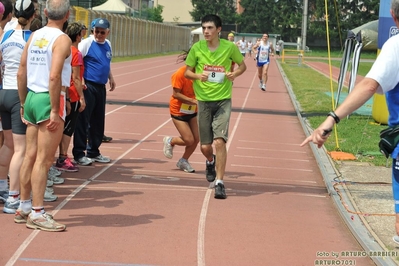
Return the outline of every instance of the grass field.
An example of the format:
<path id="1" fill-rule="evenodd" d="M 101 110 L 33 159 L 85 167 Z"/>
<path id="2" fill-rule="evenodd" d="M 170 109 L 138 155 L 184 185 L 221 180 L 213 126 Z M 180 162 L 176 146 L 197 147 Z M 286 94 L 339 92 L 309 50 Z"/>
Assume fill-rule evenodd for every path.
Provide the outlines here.
<path id="1" fill-rule="evenodd" d="M 324 145 L 328 151 L 341 151 L 351 153 L 357 157 L 357 161 L 368 162 L 378 165 L 386 165 L 387 161 L 385 157 L 379 152 L 378 144 L 379 140 L 379 132 L 388 126 L 376 123 L 370 115 L 361 115 L 353 114 L 348 118 L 344 118 Z M 310 128 L 316 128 L 325 118 L 327 113 L 332 110 L 332 99 L 326 92 L 336 92 L 337 88 L 337 83 L 333 81 L 333 88 L 331 88 L 329 79 L 306 65 L 300 67 L 290 64 L 281 64 L 283 69 L 291 84 L 295 95 L 298 102 L 301 107 L 301 113 L 306 117 Z M 360 62 L 358 74 L 364 76 L 372 66 L 372 62 Z M 333 66 L 340 67 L 340 61 L 335 60 L 331 62 Z M 328 63 L 328 60 L 322 59 L 318 60 Z"/>

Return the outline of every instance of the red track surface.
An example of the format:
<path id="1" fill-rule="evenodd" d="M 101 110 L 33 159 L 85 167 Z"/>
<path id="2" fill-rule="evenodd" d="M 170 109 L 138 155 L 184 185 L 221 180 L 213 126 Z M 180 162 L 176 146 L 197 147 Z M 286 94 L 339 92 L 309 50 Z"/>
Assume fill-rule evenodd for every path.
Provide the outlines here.
<path id="1" fill-rule="evenodd" d="M 162 151 L 162 138 L 166 135 L 176 135 L 177 131 L 172 124 L 167 107 L 172 90 L 170 86 L 170 75 L 180 66 L 176 64 L 176 55 L 114 64 L 112 68 L 117 84 L 116 91 L 108 93 L 108 101 L 115 104 L 107 104 L 106 135 L 112 136 L 114 140 L 101 146 L 101 153 L 112 158 L 112 164 L 81 167 L 79 173 L 64 173 L 66 184 L 55 186 L 55 194 L 60 195 L 57 201 L 47 205 L 46 210 L 53 213 L 56 220 L 67 225 L 67 231 L 59 233 L 33 231 L 13 222 L 13 215 L 0 214 L 2 248 L 0 252 L 0 265 L 250 265 L 314 265 L 316 260 L 333 260 L 332 252 L 351 251 L 363 251 L 341 219 L 327 192 L 317 164 L 309 147 L 298 147 L 305 137 L 275 60 L 271 62 L 267 92 L 260 91 L 254 60 L 246 59 L 248 70 L 234 82 L 233 105 L 228 146 L 228 159 L 225 180 L 228 198 L 224 200 L 215 200 L 204 175 L 204 158 L 198 149 L 190 160 L 197 173 L 190 174 L 177 170 L 175 164 L 182 154 L 182 147 L 175 147 L 175 157 L 170 161 L 164 157 Z M 357 265 L 374 265 L 368 257 L 339 257 Z"/>

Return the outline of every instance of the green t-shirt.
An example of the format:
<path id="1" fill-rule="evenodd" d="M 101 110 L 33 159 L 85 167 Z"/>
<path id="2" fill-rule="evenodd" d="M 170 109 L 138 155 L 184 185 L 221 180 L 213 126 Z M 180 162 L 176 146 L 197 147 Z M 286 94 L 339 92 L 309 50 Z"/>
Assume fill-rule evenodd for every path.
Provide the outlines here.
<path id="1" fill-rule="evenodd" d="M 220 43 L 218 48 L 212 52 L 209 49 L 206 40 L 201 40 L 192 46 L 186 60 L 186 65 L 195 68 L 195 73 L 199 74 L 205 71 L 209 71 L 208 81 L 202 82 L 199 80 L 194 80 L 193 85 L 197 100 L 204 101 L 218 101 L 226 99 L 231 99 L 232 93 L 232 82 L 228 80 L 225 74 L 231 71 L 232 62 L 239 64 L 243 61 L 243 57 L 238 48 L 234 43 L 220 38 Z"/>

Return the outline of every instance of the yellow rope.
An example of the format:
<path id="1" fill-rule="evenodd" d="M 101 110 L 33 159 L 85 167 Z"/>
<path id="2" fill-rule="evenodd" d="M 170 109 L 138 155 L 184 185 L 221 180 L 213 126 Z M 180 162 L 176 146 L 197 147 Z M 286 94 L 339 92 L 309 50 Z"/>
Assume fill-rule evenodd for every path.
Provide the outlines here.
<path id="1" fill-rule="evenodd" d="M 330 86 L 332 105 L 332 110 L 336 111 L 335 110 L 336 108 L 334 98 L 333 80 L 332 73 L 331 54 L 330 46 L 329 29 L 328 19 L 329 15 L 328 10 L 328 2 L 329 1 L 325 0 L 325 6 L 326 26 L 326 34 L 327 38 L 328 54 L 329 69 L 330 79 Z M 334 133 L 336 146 L 336 150 L 339 150 L 338 136 L 336 124 L 334 126 Z"/>

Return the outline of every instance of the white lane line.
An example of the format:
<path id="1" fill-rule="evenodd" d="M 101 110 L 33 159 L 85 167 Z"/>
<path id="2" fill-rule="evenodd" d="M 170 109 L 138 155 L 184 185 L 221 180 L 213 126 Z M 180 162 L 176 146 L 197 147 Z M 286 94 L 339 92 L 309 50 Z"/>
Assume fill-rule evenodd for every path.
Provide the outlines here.
<path id="1" fill-rule="evenodd" d="M 309 160 L 297 159 L 283 158 L 273 157 L 257 156 L 251 156 L 237 155 L 233 155 L 236 157 L 243 158 L 260 159 L 276 160 L 283 161 L 289 161 L 306 162 L 310 162 Z"/>
<path id="2" fill-rule="evenodd" d="M 260 141 L 246 140 L 238 140 L 239 142 L 252 143 L 268 144 L 285 145 L 293 146 L 297 146 L 300 144 L 296 143 L 279 142 Z"/>
<path id="3" fill-rule="evenodd" d="M 269 167 L 261 166 L 247 165 L 231 164 L 232 167 L 252 168 L 264 169 L 268 169 L 285 170 L 294 171 L 309 172 L 313 172 L 313 170 L 307 169 L 292 168 L 276 167 Z"/>
<path id="4" fill-rule="evenodd" d="M 197 266 L 205 266 L 205 233 L 206 217 L 209 204 L 209 200 L 212 193 L 212 189 L 208 189 L 205 195 L 201 211 L 199 222 L 198 230 L 197 251 Z M 231 143 L 237 130 L 239 124 L 243 113 L 241 111 L 237 118 L 231 134 L 227 143 L 226 148 L 228 152 Z M 242 105 L 241 110 L 245 108 L 247 102 L 255 80 L 257 76 L 257 72 L 255 72 L 251 85 L 248 90 L 244 101 Z"/>
<path id="5" fill-rule="evenodd" d="M 247 190 L 243 190 L 227 189 L 227 191 L 231 191 L 231 192 L 251 194 L 258 195 L 275 195 L 276 192 L 274 191 L 267 192 L 263 192 Z M 286 192 L 285 191 L 284 196 L 296 196 L 311 197 L 324 198 L 328 197 L 326 195 L 316 194 L 306 193 Z M 283 194 L 278 194 L 278 196 L 281 196 Z M 293 188 L 295 188 L 294 186 Z"/>
<path id="6" fill-rule="evenodd" d="M 108 133 L 116 134 L 131 135 L 143 135 L 140 133 L 128 132 L 112 131 L 105 131 Z"/>
<path id="7" fill-rule="evenodd" d="M 113 75 L 115 77 L 113 78 L 127 75 L 130 75 L 134 73 L 142 72 L 146 71 L 144 72 L 152 71 L 156 68 L 160 68 L 161 67 L 174 65 L 176 64 L 165 64 L 163 65 L 154 65 L 150 68 L 146 68 L 138 70 L 127 72 L 121 74 Z"/>
<path id="8" fill-rule="evenodd" d="M 60 210 L 85 187 L 99 176 L 106 171 L 133 150 L 137 147 L 161 128 L 165 125 L 170 122 L 171 118 L 167 120 L 143 138 L 115 160 L 110 163 L 99 171 L 78 187 L 70 194 L 56 207 L 52 213 L 54 217 L 58 212 Z M 35 229 L 28 237 L 20 246 L 13 255 L 7 263 L 6 266 L 11 266 L 15 264 L 18 259 L 34 239 L 40 231 Z"/>
<path id="9" fill-rule="evenodd" d="M 253 180 L 271 181 L 275 181 L 282 182 L 280 181 L 288 182 L 291 184 L 296 182 L 299 183 L 317 184 L 317 182 L 312 180 L 300 180 L 296 179 L 292 180 L 293 179 L 271 178 L 267 178 L 263 177 L 259 178 L 255 177 L 243 177 L 245 178 Z M 247 183 L 247 185 L 252 186 L 273 186 L 273 184 L 266 183 L 255 183 L 251 181 L 251 183 Z"/>
<path id="10" fill-rule="evenodd" d="M 267 151 L 283 152 L 290 153 L 300 153 L 305 154 L 308 152 L 304 151 L 298 151 L 300 150 L 296 151 L 290 150 L 274 149 L 266 149 L 258 148 L 242 147 L 237 147 L 237 149 L 245 149 L 250 150 Z M 298 146 L 299 148 L 299 145 Z"/>

